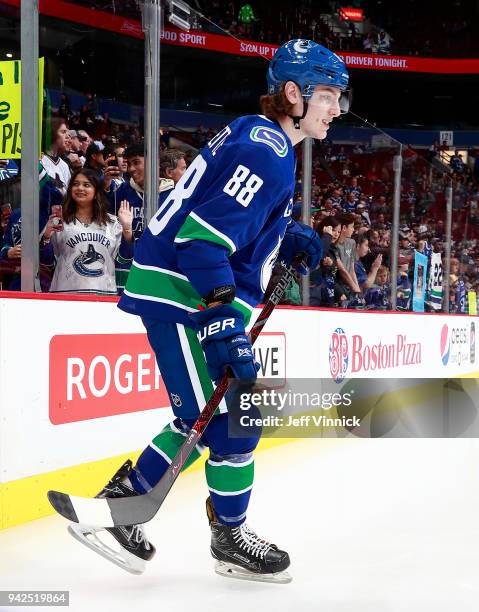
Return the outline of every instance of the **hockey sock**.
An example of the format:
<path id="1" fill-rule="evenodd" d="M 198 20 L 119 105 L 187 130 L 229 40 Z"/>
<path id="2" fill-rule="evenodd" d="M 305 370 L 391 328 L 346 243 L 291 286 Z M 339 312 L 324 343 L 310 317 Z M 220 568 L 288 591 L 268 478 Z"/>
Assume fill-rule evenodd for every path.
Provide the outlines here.
<path id="1" fill-rule="evenodd" d="M 212 502 L 219 522 L 234 527 L 244 523 L 254 478 L 254 458 L 252 453 L 221 456 L 211 454 L 205 465 L 206 478 Z"/>
<path id="2" fill-rule="evenodd" d="M 177 418 L 166 426 L 152 441 L 140 456 L 132 472 L 129 476 L 130 481 L 135 491 L 141 494 L 147 492 L 157 484 L 171 463 L 178 450 L 183 443 L 189 432 L 189 429 L 181 419 Z M 182 469 L 183 471 L 199 458 L 205 447 L 198 443 Z"/>

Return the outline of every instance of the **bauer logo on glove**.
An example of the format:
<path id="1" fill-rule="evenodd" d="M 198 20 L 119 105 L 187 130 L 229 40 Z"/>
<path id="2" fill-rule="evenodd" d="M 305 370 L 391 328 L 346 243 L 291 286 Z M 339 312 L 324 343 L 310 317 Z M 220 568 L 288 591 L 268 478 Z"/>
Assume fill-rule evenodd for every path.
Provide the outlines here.
<path id="1" fill-rule="evenodd" d="M 210 377 L 215 382 L 220 380 L 229 367 L 235 377 L 242 380 L 255 381 L 260 366 L 255 362 L 250 342 L 246 336 L 244 326 L 244 319 L 242 313 L 229 304 L 225 304 L 191 314 L 190 317 L 195 324 L 199 340 L 204 352 Z"/>
<path id="2" fill-rule="evenodd" d="M 214 335 L 223 331 L 228 327 L 235 328 L 235 324 L 234 319 L 230 318 L 219 321 L 216 321 L 202 328 L 202 330 L 197 334 L 201 344 L 205 340 L 207 336 Z"/>

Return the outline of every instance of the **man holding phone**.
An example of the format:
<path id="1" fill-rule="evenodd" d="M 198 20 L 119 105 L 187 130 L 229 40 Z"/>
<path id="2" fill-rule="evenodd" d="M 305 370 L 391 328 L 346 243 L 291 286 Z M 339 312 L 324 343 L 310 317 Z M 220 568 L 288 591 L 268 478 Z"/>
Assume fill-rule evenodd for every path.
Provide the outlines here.
<path id="1" fill-rule="evenodd" d="M 126 200 L 132 208 L 133 218 L 132 227 L 134 242 L 142 235 L 144 227 L 144 213 L 143 209 L 144 189 L 144 149 L 142 144 L 133 144 L 124 151 L 124 156 L 129 176 L 129 180 L 121 180 L 122 170 L 118 163 L 118 159 L 115 155 L 106 156 L 106 166 L 104 170 L 104 184 L 105 192 L 110 204 L 109 212 L 117 216 L 122 201 Z M 125 285 L 131 265 L 131 261 L 123 262 L 116 260 L 116 280 L 117 288 L 121 292 Z"/>

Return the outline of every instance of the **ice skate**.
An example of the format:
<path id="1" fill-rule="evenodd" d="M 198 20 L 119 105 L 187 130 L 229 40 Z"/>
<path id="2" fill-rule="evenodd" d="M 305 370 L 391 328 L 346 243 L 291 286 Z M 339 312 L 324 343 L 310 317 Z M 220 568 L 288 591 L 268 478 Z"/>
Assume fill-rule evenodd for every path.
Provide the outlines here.
<path id="1" fill-rule="evenodd" d="M 216 560 L 215 571 L 220 575 L 240 579 L 264 582 L 283 583 L 289 583 L 292 579 L 289 573 L 284 570 L 290 566 L 290 560 L 287 552 L 280 550 L 277 546 L 266 541 L 258 536 L 244 523 L 237 527 L 229 527 L 218 522 L 210 497 L 208 497 L 206 504 L 208 518 L 212 534 L 211 543 L 211 553 Z"/>
<path id="2" fill-rule="evenodd" d="M 155 548 L 147 539 L 142 525 L 135 525 L 120 527 L 99 529 L 86 525 L 73 523 L 68 526 L 69 533 L 80 542 L 123 569 L 134 574 L 142 574 L 145 569 L 145 561 L 151 560 L 155 553 Z M 132 463 L 129 459 L 118 471 L 96 497 L 117 497 L 138 495 L 125 480 L 132 469 Z M 111 545 L 106 543 L 102 538 L 111 540 Z M 114 546 L 117 542 L 121 547 Z"/>

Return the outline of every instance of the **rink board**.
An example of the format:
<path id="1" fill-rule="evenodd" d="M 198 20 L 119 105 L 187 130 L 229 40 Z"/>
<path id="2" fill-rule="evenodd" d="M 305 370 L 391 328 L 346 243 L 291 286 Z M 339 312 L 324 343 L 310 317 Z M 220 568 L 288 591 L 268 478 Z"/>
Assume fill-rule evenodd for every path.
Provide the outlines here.
<path id="1" fill-rule="evenodd" d="M 44 493 L 51 487 L 81 495 L 93 495 L 117 466 L 128 456 L 134 458 L 172 417 L 169 400 L 139 318 L 120 312 L 114 299 L 93 300 L 82 298 L 54 299 L 50 296 L 24 296 L 3 292 L 0 298 L 0 529 L 50 514 L 50 509 Z M 280 307 L 274 313 L 256 347 L 256 358 L 261 364 L 261 375 L 270 378 L 336 378 L 338 366 L 347 377 L 401 378 L 474 376 L 477 370 L 476 317 L 460 316 L 358 312 Z M 279 439 L 262 442 L 265 447 L 285 441 Z M 395 357 L 388 359 L 384 347 Z"/>

